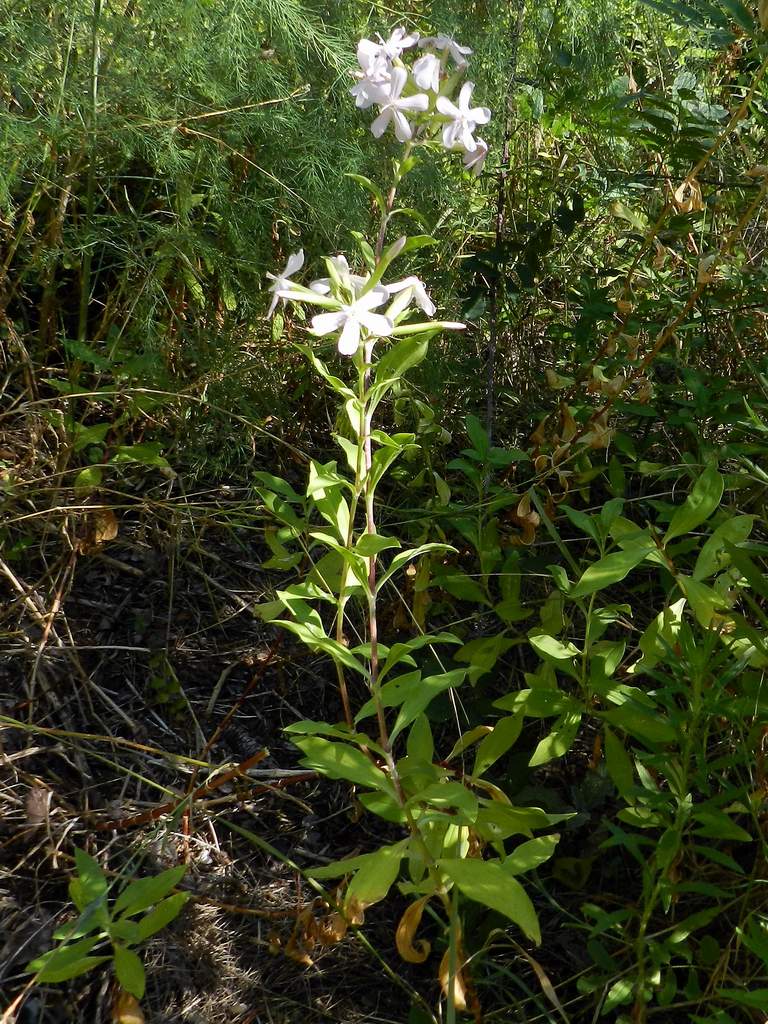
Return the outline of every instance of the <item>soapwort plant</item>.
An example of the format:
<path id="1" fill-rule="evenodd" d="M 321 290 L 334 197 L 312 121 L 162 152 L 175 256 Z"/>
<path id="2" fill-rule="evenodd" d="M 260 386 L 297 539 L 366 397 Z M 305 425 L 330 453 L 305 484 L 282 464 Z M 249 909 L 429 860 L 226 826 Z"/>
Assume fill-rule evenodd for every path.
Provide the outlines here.
<path id="1" fill-rule="evenodd" d="M 395 884 L 410 901 L 394 936 L 403 959 L 423 963 L 431 953 L 428 941 L 414 938 L 428 904 L 444 917 L 446 939 L 439 971 L 449 1021 L 474 1001 L 462 942 L 461 899 L 475 900 L 508 918 L 536 943 L 541 939 L 535 908 L 517 877 L 551 857 L 558 835 L 533 836 L 563 819 L 537 808 L 515 806 L 484 774 L 513 746 L 522 728 L 522 711 L 461 735 L 451 751 L 437 753 L 427 713 L 431 701 L 458 688 L 468 675 L 468 667 L 446 667 L 437 651 L 462 642 L 450 632 L 418 635 L 390 646 L 379 633 L 378 598 L 398 573 L 427 556 L 452 550 L 444 543 L 426 543 L 403 551 L 398 537 L 378 531 L 377 490 L 398 457 L 416 448 L 415 434 L 387 432 L 374 426 L 377 409 L 406 372 L 427 358 L 429 342 L 438 332 L 463 329 L 464 324 L 434 319 L 435 307 L 422 280 L 410 274 L 393 281 L 391 269 L 397 260 L 436 241 L 425 234 L 388 240 L 399 185 L 423 151 L 461 153 L 465 166 L 479 174 L 488 147 L 474 133 L 491 119 L 488 108 L 472 106 L 473 83 L 464 80 L 471 50 L 444 36 L 421 38 L 398 27 L 386 40 L 361 40 L 357 52 L 359 67 L 351 93 L 360 109 L 379 108 L 370 128 L 377 139 L 390 130 L 402 145 L 387 193 L 367 178 L 355 178 L 372 195 L 380 217 L 372 243 L 357 235 L 362 265 L 355 269 L 343 254 L 325 258 L 325 275 L 303 285 L 296 276 L 304 267 L 304 252 L 292 254 L 284 271 L 271 276 L 272 312 L 279 302 L 301 307 L 310 319 L 309 338 L 333 340 L 339 355 L 349 360 L 351 380 L 329 368 L 311 343 L 297 345 L 343 409 L 344 432 L 335 436 L 343 462 L 311 463 L 305 496 L 297 493 L 284 479 L 257 473 L 263 503 L 278 525 L 271 530 L 272 565 L 283 568 L 312 563 L 302 581 L 277 591 L 277 600 L 261 608 L 263 617 L 294 633 L 310 650 L 329 656 L 335 665 L 343 722 L 301 721 L 287 728 L 308 769 L 355 785 L 363 809 L 403 828 L 403 839 L 310 872 L 315 879 L 347 878 L 331 927 L 306 929 L 306 945 L 330 930 L 337 938 L 363 921 L 365 908 L 384 899 Z M 429 647 L 435 671 L 420 668 L 415 655 Z M 357 644 L 348 638 L 360 629 Z"/>

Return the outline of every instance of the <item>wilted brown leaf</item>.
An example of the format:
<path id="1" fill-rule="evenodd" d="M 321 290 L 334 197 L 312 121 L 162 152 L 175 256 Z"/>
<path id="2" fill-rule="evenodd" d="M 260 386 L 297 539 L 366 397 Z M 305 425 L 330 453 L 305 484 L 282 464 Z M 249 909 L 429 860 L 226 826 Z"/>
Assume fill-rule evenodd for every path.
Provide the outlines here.
<path id="1" fill-rule="evenodd" d="M 113 1002 L 112 1011 L 112 1020 L 113 1024 L 144 1024 L 145 1020 L 142 1010 L 138 1001 L 133 995 L 121 988 L 118 988 Z"/>

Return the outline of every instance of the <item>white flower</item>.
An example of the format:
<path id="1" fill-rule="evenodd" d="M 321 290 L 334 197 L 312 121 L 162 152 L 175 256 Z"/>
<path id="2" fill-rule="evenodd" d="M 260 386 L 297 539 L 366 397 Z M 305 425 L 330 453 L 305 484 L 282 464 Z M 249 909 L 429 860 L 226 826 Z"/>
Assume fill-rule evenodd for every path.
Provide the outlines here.
<path id="1" fill-rule="evenodd" d="M 440 34 L 434 37 L 425 37 L 419 42 L 422 47 L 429 46 L 439 51 L 448 52 L 459 69 L 465 68 L 468 63 L 465 57 L 473 52 L 469 47 L 459 45 L 451 38 L 444 34 Z"/>
<path id="2" fill-rule="evenodd" d="M 358 43 L 357 52 L 358 62 L 365 76 L 376 82 L 386 81 L 394 61 L 399 58 L 404 50 L 413 47 L 418 42 L 419 33 L 407 34 L 403 27 L 397 27 L 386 42 L 378 35 L 378 43 L 364 38 Z"/>
<path id="3" fill-rule="evenodd" d="M 442 66 L 440 59 L 434 53 L 427 53 L 416 60 L 413 65 L 412 72 L 414 80 L 419 87 L 423 89 L 430 89 L 435 92 L 439 92 L 440 86 L 440 77 Z"/>
<path id="4" fill-rule="evenodd" d="M 376 138 L 380 138 L 389 124 L 393 123 L 396 137 L 401 143 L 412 139 L 412 129 L 403 111 L 426 111 L 429 106 L 429 99 L 424 93 L 408 97 L 401 96 L 408 79 L 408 72 L 403 68 L 393 68 L 387 92 L 382 91 L 381 98 L 376 101 L 380 107 L 380 115 L 371 123 L 371 131 Z"/>
<path id="5" fill-rule="evenodd" d="M 463 158 L 463 162 L 465 169 L 473 171 L 478 176 L 481 172 L 488 153 L 488 146 L 483 139 L 478 138 L 476 141 L 477 145 L 475 151 L 465 151 Z"/>
<path id="6" fill-rule="evenodd" d="M 272 300 L 267 314 L 267 318 L 272 315 L 277 305 L 279 298 L 286 298 L 279 293 L 285 290 L 290 290 L 292 283 L 290 277 L 303 267 L 304 261 L 303 249 L 300 249 L 297 253 L 289 255 L 285 269 L 281 273 L 277 275 L 267 272 L 266 276 L 275 283 L 268 287 L 272 294 Z"/>
<path id="7" fill-rule="evenodd" d="M 430 317 L 434 315 L 436 309 L 435 305 L 428 294 L 423 283 L 418 277 L 410 276 L 400 281 L 385 286 L 390 294 L 399 294 L 387 311 L 388 316 L 393 320 L 414 301 L 425 314 Z"/>
<path id="8" fill-rule="evenodd" d="M 382 97 L 382 87 L 388 84 L 390 76 L 388 71 L 385 79 L 374 79 L 365 76 L 361 76 L 357 84 L 349 90 L 350 94 L 355 98 L 355 104 L 358 109 L 364 110 L 369 108 L 375 103 L 380 101 Z"/>
<path id="9" fill-rule="evenodd" d="M 370 312 L 388 301 L 389 293 L 385 287 L 377 286 L 350 304 L 342 304 L 338 311 L 323 313 L 313 316 L 312 325 L 314 333 L 320 336 L 324 336 L 342 328 L 338 341 L 338 351 L 344 355 L 354 355 L 357 351 L 360 343 L 361 329 L 365 328 L 370 334 L 379 337 L 390 336 L 394 326 L 392 320 L 386 316 Z"/>
<path id="10" fill-rule="evenodd" d="M 436 104 L 437 110 L 443 115 L 452 119 L 450 123 L 444 125 L 442 135 L 444 147 L 452 149 L 459 145 L 469 152 L 473 152 L 479 147 L 472 134 L 478 125 L 488 123 L 491 118 L 491 111 L 484 107 L 471 108 L 470 105 L 474 82 L 465 82 L 460 91 L 457 105 L 445 96 L 438 97 Z"/>

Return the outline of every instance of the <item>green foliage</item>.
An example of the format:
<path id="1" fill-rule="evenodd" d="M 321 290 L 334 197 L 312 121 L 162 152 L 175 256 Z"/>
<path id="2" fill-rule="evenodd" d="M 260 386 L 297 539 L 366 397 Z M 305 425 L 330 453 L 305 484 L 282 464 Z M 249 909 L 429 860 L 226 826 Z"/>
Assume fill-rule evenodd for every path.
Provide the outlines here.
<path id="1" fill-rule="evenodd" d="M 138 1000 L 143 999 L 145 987 L 144 967 L 140 958 L 130 947 L 143 943 L 171 923 L 182 910 L 189 897 L 188 893 L 171 891 L 180 883 L 186 871 L 186 866 L 170 868 L 155 876 L 135 879 L 122 888 L 114 902 L 109 903 L 109 882 L 98 861 L 81 849 L 75 849 L 76 875 L 69 884 L 69 896 L 80 916 L 74 921 L 59 927 L 52 935 L 60 944 L 28 964 L 27 970 L 34 973 L 34 982 L 41 984 L 69 981 L 112 959 L 118 984 Z M 100 952 L 108 942 L 111 947 L 108 952 Z"/>

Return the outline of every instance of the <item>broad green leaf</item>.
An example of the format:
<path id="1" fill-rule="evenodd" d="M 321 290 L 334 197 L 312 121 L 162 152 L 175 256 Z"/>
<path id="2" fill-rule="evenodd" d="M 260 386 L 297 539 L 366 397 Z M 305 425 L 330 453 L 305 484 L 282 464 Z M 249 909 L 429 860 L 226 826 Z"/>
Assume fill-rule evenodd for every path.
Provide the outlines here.
<path id="1" fill-rule="evenodd" d="M 115 464 L 126 463 L 135 463 L 150 467 L 170 470 L 170 464 L 160 453 L 162 449 L 160 442 L 145 442 L 127 446 L 119 446 L 110 461 Z"/>
<path id="2" fill-rule="evenodd" d="M 395 537 L 387 537 L 380 534 L 374 534 L 366 533 L 360 538 L 355 546 L 355 551 L 360 555 L 366 557 L 375 556 L 388 549 L 401 547 L 400 543 Z"/>
<path id="3" fill-rule="evenodd" d="M 386 851 L 388 860 L 395 860 L 399 863 L 400 859 L 407 854 L 409 839 L 405 839 L 388 847 L 384 847 L 377 851 L 339 860 L 323 866 L 309 869 L 307 873 L 310 877 L 321 880 L 349 875 L 362 869 L 370 863 L 372 859 Z"/>
<path id="4" fill-rule="evenodd" d="M 520 708 L 524 709 L 526 717 L 541 718 L 551 717 L 568 711 L 580 713 L 584 710 L 582 704 L 574 698 L 556 689 L 540 688 L 522 690 L 495 701 L 493 706 L 498 709 L 514 712 Z"/>
<path id="5" fill-rule="evenodd" d="M 142 962 L 137 954 L 121 945 L 116 943 L 114 947 L 114 966 L 117 979 L 121 986 L 138 1000 L 143 998 L 145 990 L 145 974 Z"/>
<path id="6" fill-rule="evenodd" d="M 416 717 L 409 731 L 407 739 L 407 753 L 409 760 L 431 764 L 434 756 L 434 742 L 430 722 L 423 713 Z"/>
<path id="7" fill-rule="evenodd" d="M 557 822 L 573 816 L 571 814 L 559 815 L 551 815 L 537 807 L 518 807 L 494 801 L 479 810 L 476 829 L 482 837 L 491 842 L 496 842 L 517 835 L 532 837 L 533 830 L 545 828 Z"/>
<path id="8" fill-rule="evenodd" d="M 384 899 L 397 878 L 402 858 L 407 854 L 408 841 L 406 840 L 392 846 L 385 846 L 371 854 L 357 870 L 347 890 L 344 903 L 348 908 L 363 909 Z"/>
<path id="9" fill-rule="evenodd" d="M 391 347 L 377 362 L 374 373 L 374 382 L 371 387 L 369 404 L 371 411 L 375 410 L 381 400 L 398 380 L 410 369 L 422 362 L 428 352 L 428 342 L 423 336 L 404 337 Z"/>
<path id="10" fill-rule="evenodd" d="M 516 714 L 500 719 L 494 726 L 492 732 L 483 739 L 477 748 L 475 762 L 472 773 L 475 776 L 480 776 L 515 744 L 521 732 L 523 721 L 523 712 L 519 710 Z"/>
<path id="11" fill-rule="evenodd" d="M 427 786 L 409 800 L 408 805 L 412 808 L 420 804 L 425 803 L 439 810 L 450 813 L 457 823 L 468 825 L 474 824 L 478 813 L 478 800 L 474 793 L 460 782 L 444 781 Z"/>
<path id="12" fill-rule="evenodd" d="M 576 528 L 595 541 L 599 541 L 599 534 L 595 519 L 591 516 L 584 512 L 566 505 L 562 505 L 561 510 Z"/>
<path id="13" fill-rule="evenodd" d="M 755 1009 L 763 1013 L 768 1005 L 768 988 L 760 988 L 751 990 L 729 989 L 718 989 L 717 996 L 730 1001 L 739 1005 Z"/>
<path id="14" fill-rule="evenodd" d="M 345 173 L 344 176 L 356 182 L 369 192 L 375 199 L 379 209 L 379 212 L 383 214 L 386 210 L 387 206 L 383 191 L 370 179 L 362 175 L 354 173 Z"/>
<path id="15" fill-rule="evenodd" d="M 693 810 L 692 816 L 697 825 L 694 831 L 696 835 L 739 842 L 751 842 L 755 839 L 748 831 L 736 824 L 728 814 L 716 808 L 702 808 Z"/>
<path id="16" fill-rule="evenodd" d="M 65 981 L 85 973 L 99 964 L 108 960 L 109 956 L 89 956 L 90 951 L 101 940 L 101 936 L 91 936 L 74 943 L 63 945 L 49 951 L 29 963 L 26 970 L 35 973 L 39 983 Z"/>
<path id="17" fill-rule="evenodd" d="M 545 634 L 533 635 L 529 634 L 529 641 L 531 645 L 541 656 L 556 662 L 569 661 L 576 657 L 580 656 L 581 652 L 573 643 L 561 641 L 552 636 Z"/>
<path id="18" fill-rule="evenodd" d="M 620 795 L 625 798 L 634 785 L 634 774 L 632 761 L 626 751 L 622 742 L 618 739 L 613 731 L 606 725 L 604 729 L 604 744 L 607 772 Z"/>
<path id="19" fill-rule="evenodd" d="M 447 690 L 461 685 L 466 676 L 466 669 L 455 669 L 445 673 L 435 674 L 422 679 L 418 687 L 410 690 L 402 704 L 397 718 L 390 735 L 392 741 L 422 712 L 426 709 L 433 699 Z"/>
<path id="20" fill-rule="evenodd" d="M 113 913 L 123 912 L 124 916 L 131 916 L 147 909 L 161 900 L 181 881 L 186 872 L 186 865 L 181 865 L 167 869 L 155 876 L 134 880 L 121 892 L 116 901 L 113 909 Z"/>
<path id="21" fill-rule="evenodd" d="M 730 563 L 730 556 L 725 548 L 726 544 L 738 545 L 748 539 L 754 524 L 756 517 L 751 515 L 739 515 L 727 520 L 719 526 L 715 530 L 702 547 L 696 562 L 693 573 L 693 579 L 697 581 L 703 581 L 709 576 L 726 568 Z"/>
<path id="22" fill-rule="evenodd" d="M 621 581 L 656 548 L 651 536 L 644 534 L 639 539 L 621 551 L 611 553 L 587 568 L 570 592 L 572 598 L 584 597 Z"/>
<path id="23" fill-rule="evenodd" d="M 677 738 L 677 733 L 666 717 L 660 714 L 652 714 L 647 711 L 624 704 L 620 707 L 605 711 L 595 712 L 596 716 L 630 734 L 653 744 L 663 744 L 675 742 Z"/>
<path id="24" fill-rule="evenodd" d="M 583 713 L 579 710 L 566 712 L 555 722 L 549 735 L 540 741 L 529 761 L 529 766 L 536 767 L 546 763 L 558 757 L 564 756 L 570 749 L 578 732 Z"/>
<path id="25" fill-rule="evenodd" d="M 532 902 L 521 885 L 496 862 L 477 859 L 439 860 L 437 865 L 456 885 L 463 895 L 502 914 L 519 926 L 526 936 L 537 944 L 541 942 L 539 923 Z"/>
<path id="26" fill-rule="evenodd" d="M 75 864 L 80 885 L 78 891 L 81 895 L 84 904 L 76 903 L 78 910 L 83 911 L 91 902 L 104 896 L 107 892 L 108 884 L 106 877 L 97 861 L 83 850 L 76 847 L 75 852 Z"/>
<path id="27" fill-rule="evenodd" d="M 554 853 L 560 838 L 559 833 L 529 840 L 516 847 L 514 851 L 504 859 L 501 866 L 506 873 L 513 875 L 518 875 L 534 869 L 549 859 Z"/>
<path id="28" fill-rule="evenodd" d="M 74 482 L 74 491 L 76 499 L 81 499 L 87 496 L 99 487 L 103 480 L 103 471 L 101 467 L 93 465 L 82 469 L 77 475 Z"/>
<path id="29" fill-rule="evenodd" d="M 719 506 L 724 488 L 724 480 L 714 465 L 709 465 L 703 472 L 683 505 L 674 513 L 664 538 L 665 545 L 675 538 L 689 533 L 706 521 Z"/>
<path id="30" fill-rule="evenodd" d="M 618 980 L 612 984 L 607 993 L 601 1011 L 601 1016 L 606 1016 L 614 1011 L 618 1006 L 626 1004 L 631 1000 L 634 987 L 634 980 L 630 977 L 625 977 Z"/>
<path id="31" fill-rule="evenodd" d="M 677 574 L 676 580 L 701 626 L 706 629 L 710 628 L 715 617 L 729 607 L 729 600 L 707 585 L 682 574 Z"/>
<path id="32" fill-rule="evenodd" d="M 292 737 L 292 742 L 305 754 L 301 764 L 332 779 L 342 779 L 388 793 L 392 792 L 392 786 L 386 775 L 359 749 L 340 743 L 334 743 L 317 736 Z"/>

